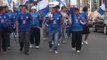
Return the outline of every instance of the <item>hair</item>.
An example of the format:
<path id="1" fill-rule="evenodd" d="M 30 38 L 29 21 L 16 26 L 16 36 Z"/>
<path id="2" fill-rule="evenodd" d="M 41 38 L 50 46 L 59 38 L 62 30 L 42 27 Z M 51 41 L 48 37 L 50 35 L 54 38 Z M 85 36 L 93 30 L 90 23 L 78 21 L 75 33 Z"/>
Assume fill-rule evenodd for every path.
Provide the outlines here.
<path id="1" fill-rule="evenodd" d="M 8 8 L 8 6 L 3 6 L 4 9 Z"/>
<path id="2" fill-rule="evenodd" d="M 24 5 L 19 5 L 19 7 L 22 7 Z"/>
<path id="3" fill-rule="evenodd" d="M 21 6 L 24 7 L 27 9 L 29 8 L 25 5 Z"/>
<path id="4" fill-rule="evenodd" d="M 65 7 L 66 9 L 66 6 L 62 6 L 61 9 L 62 11 Z"/>
<path id="5" fill-rule="evenodd" d="M 87 12 L 89 10 L 87 9 L 89 8 L 85 7 L 84 6 L 83 11 Z"/>
<path id="6" fill-rule="evenodd" d="M 75 8 L 75 11 L 81 11 L 77 8 Z"/>
<path id="7" fill-rule="evenodd" d="M 4 9 L 2 8 L 4 7 L 0 6 L 0 12 Z"/>

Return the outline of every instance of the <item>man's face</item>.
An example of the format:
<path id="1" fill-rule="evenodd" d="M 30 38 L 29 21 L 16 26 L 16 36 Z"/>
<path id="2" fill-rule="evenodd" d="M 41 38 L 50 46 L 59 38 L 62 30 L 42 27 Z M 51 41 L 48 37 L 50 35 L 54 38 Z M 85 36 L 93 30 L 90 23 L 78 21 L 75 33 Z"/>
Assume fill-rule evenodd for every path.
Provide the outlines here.
<path id="1" fill-rule="evenodd" d="M 20 6 L 19 9 L 22 10 L 22 6 Z"/>
<path id="2" fill-rule="evenodd" d="M 56 13 L 57 9 L 58 8 L 52 8 L 52 13 Z"/>
<path id="3" fill-rule="evenodd" d="M 80 13 L 77 9 L 75 12 L 76 15 L 79 15 Z"/>
<path id="4" fill-rule="evenodd" d="M 34 12 L 32 13 L 36 12 L 36 9 L 31 9 L 31 12 Z"/>
<path id="5" fill-rule="evenodd" d="M 1 11 L 3 15 L 4 13 L 5 15 L 5 9 L 4 9 Z"/>
<path id="6" fill-rule="evenodd" d="M 6 11 L 9 11 L 9 9 L 10 8 L 6 7 Z"/>
<path id="7" fill-rule="evenodd" d="M 25 12 L 27 12 L 27 8 L 26 7 L 22 7 L 22 11 Z"/>

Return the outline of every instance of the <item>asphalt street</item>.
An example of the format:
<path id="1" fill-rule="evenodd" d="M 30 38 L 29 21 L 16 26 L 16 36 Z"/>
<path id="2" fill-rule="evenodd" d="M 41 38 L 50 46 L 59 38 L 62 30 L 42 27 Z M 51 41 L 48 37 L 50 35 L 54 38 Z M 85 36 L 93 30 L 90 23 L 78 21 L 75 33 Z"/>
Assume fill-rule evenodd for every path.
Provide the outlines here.
<path id="1" fill-rule="evenodd" d="M 83 45 L 83 47 L 80 53 L 75 53 L 77 52 L 72 51 L 71 45 L 71 41 L 70 41 L 71 39 L 68 40 L 66 44 L 61 44 L 61 45 L 58 50 L 59 52 L 59 54 L 55 55 L 57 54 L 51 53 L 49 51 L 48 44 L 47 40 L 43 41 L 45 40 L 41 39 L 40 49 L 31 48 L 30 51 L 30 55 L 27 55 L 27 56 L 19 52 L 19 46 L 18 41 L 16 42 L 13 40 L 11 40 L 11 50 L 8 51 L 7 54 L 5 54 L 1 53 L 0 56 L 0 60 L 107 60 L 107 35 L 103 35 L 105 34 L 98 32 L 100 33 L 91 32 L 91 33 L 88 39 L 89 41 L 89 45 Z"/>

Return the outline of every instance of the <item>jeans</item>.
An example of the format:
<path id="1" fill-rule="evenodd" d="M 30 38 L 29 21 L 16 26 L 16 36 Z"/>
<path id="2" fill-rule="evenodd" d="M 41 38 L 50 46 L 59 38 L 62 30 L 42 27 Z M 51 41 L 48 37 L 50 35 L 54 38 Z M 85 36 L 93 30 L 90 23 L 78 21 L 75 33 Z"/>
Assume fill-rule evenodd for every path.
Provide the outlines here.
<path id="1" fill-rule="evenodd" d="M 7 32 L 6 44 L 7 49 L 9 46 L 10 48 L 10 36 L 11 32 Z"/>
<path id="2" fill-rule="evenodd" d="M 58 46 L 59 38 L 59 32 L 49 32 L 49 45 L 50 49 L 54 48 L 52 49 L 57 50 Z M 54 42 L 54 44 L 51 43 Z"/>
<path id="3" fill-rule="evenodd" d="M 30 39 L 30 32 L 19 32 L 19 39 L 20 49 L 22 49 L 22 51 L 24 47 L 24 52 L 26 53 L 29 52 Z"/>
<path id="4" fill-rule="evenodd" d="M 6 46 L 6 34 L 7 36 L 6 30 L 2 30 L 4 31 L 0 31 L 0 51 L 2 49 L 5 53 L 7 49 Z"/>
<path id="5" fill-rule="evenodd" d="M 1 48 L 2 44 L 1 46 L 2 42 L 1 44 L 2 40 L 2 36 L 1 38 L 2 34 L 2 31 L 0 31 L 0 51 L 1 53 Z"/>

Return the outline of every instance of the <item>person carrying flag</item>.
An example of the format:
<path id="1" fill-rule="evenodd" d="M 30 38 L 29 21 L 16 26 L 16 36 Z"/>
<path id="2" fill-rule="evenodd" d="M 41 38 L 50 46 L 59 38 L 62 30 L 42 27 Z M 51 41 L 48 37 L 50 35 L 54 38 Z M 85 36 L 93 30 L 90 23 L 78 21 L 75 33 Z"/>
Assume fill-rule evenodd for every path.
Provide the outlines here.
<path id="1" fill-rule="evenodd" d="M 52 7 L 51 14 L 50 13 L 47 17 L 47 21 L 45 21 L 49 24 L 48 25 L 49 39 L 49 44 L 50 52 L 54 51 L 56 55 L 57 53 L 58 55 L 58 47 L 59 37 L 60 29 L 62 21 L 62 15 L 58 13 L 60 12 L 57 10 L 58 5 L 57 7 L 57 5 L 53 5 Z M 54 42 L 54 44 L 51 43 Z"/>

